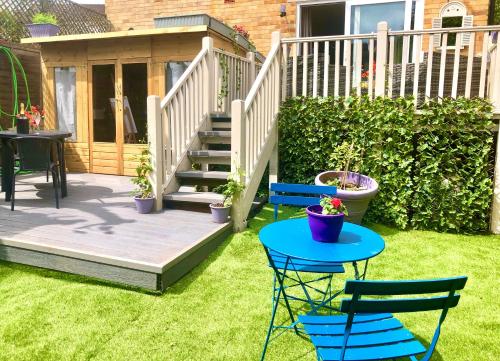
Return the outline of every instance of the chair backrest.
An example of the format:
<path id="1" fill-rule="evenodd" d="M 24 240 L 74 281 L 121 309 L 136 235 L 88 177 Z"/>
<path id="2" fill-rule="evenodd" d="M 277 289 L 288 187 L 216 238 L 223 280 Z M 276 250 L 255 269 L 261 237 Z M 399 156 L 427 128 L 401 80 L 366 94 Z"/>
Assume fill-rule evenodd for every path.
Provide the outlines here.
<path id="1" fill-rule="evenodd" d="M 16 149 L 19 157 L 20 170 L 25 171 L 44 171 L 49 169 L 51 161 L 51 150 L 56 141 L 50 138 L 44 137 L 27 136 L 23 137 L 22 136 L 11 139 L 10 142 L 11 146 Z"/>
<path id="2" fill-rule="evenodd" d="M 337 194 L 337 187 L 333 186 L 327 186 L 307 185 L 299 184 L 277 183 L 270 183 L 270 189 L 271 195 L 268 202 L 274 205 L 274 219 L 277 220 L 279 207 L 281 205 L 301 206 L 303 207 L 313 205 L 318 205 L 322 195 L 333 196 Z M 307 196 L 312 195 L 314 196 Z"/>
<path id="3" fill-rule="evenodd" d="M 353 298 L 342 300 L 340 310 L 348 314 L 344 348 L 348 338 L 355 314 L 364 313 L 403 313 L 442 310 L 439 321 L 432 341 L 426 354 L 422 360 L 429 360 L 435 348 L 440 332 L 440 327 L 446 316 L 449 309 L 458 305 L 460 295 L 455 292 L 463 289 L 467 281 L 467 276 L 460 276 L 451 278 L 428 280 L 404 281 L 365 281 L 357 280 L 347 281 L 345 287 L 345 294 L 351 294 Z M 404 298 L 384 297 L 380 296 L 401 296 L 403 295 L 418 295 L 418 297 Z M 368 299 L 363 296 L 373 296 L 378 297 Z M 431 296 L 428 294 L 442 294 Z"/>

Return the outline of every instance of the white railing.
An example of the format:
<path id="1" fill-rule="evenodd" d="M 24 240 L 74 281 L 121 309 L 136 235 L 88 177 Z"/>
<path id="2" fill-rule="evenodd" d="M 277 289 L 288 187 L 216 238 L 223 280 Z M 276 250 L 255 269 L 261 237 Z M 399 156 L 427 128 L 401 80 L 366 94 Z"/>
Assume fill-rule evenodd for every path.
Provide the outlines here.
<path id="1" fill-rule="evenodd" d="M 244 99 L 247 95 L 255 79 L 256 70 L 255 53 L 251 52 L 247 53 L 247 57 L 245 58 L 219 49 L 215 49 L 214 71 L 215 77 L 215 101 L 214 108 L 218 111 L 230 114 L 232 101 L 236 99 Z"/>
<path id="2" fill-rule="evenodd" d="M 195 138 L 204 118 L 210 109 L 210 92 L 204 90 L 209 88 L 210 80 L 209 72 L 212 68 L 213 58 L 211 55 L 212 42 L 204 39 L 203 48 L 180 78 L 168 93 L 161 103 L 163 130 L 163 143 L 165 147 L 165 178 L 166 180 L 174 173 L 178 165 L 187 151 L 191 142 Z"/>
<path id="3" fill-rule="evenodd" d="M 236 230 L 244 228 L 247 217 L 262 177 L 269 161 L 271 177 L 276 174 L 277 162 L 277 117 L 281 103 L 281 56 L 280 33 L 274 32 L 271 49 L 245 100 L 234 100 L 232 104 L 231 161 L 233 174 L 240 174 L 241 181 L 245 183 L 245 190 L 233 207 L 233 220 Z"/>
<path id="4" fill-rule="evenodd" d="M 191 169 L 191 164 L 187 155 L 189 150 L 202 148 L 198 135 L 199 130 L 208 130 L 210 126 L 209 116 L 211 112 L 219 111 L 230 114 L 232 100 L 246 97 L 254 81 L 256 66 L 254 53 L 248 53 L 246 58 L 218 49 L 214 49 L 212 38 L 204 37 L 202 44 L 202 49 L 179 79 L 161 102 L 158 96 L 148 96 L 148 139 L 150 144 L 153 172 L 150 177 L 152 182 L 156 199 L 156 210 L 162 209 L 162 194 L 179 190 L 179 185 L 174 174 L 178 171 Z"/>
<path id="5" fill-rule="evenodd" d="M 498 78 L 500 71 L 500 61 L 496 55 L 497 49 L 494 39 L 500 30 L 500 26 L 491 26 L 464 28 L 451 28 L 408 31 L 389 31 L 386 22 L 380 22 L 376 33 L 369 34 L 282 39 L 285 70 L 283 84 L 287 96 L 347 96 L 353 94 L 373 96 L 388 96 L 392 97 L 414 95 L 416 104 L 432 97 L 458 96 L 490 98 L 500 111 L 500 106 Z"/>

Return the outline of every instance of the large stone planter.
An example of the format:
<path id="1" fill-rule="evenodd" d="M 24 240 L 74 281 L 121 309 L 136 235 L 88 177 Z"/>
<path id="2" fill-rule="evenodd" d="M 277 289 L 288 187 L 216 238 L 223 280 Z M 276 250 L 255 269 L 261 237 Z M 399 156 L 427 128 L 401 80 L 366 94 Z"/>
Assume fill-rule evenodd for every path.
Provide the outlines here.
<path id="1" fill-rule="evenodd" d="M 367 188 L 366 190 L 354 191 L 337 189 L 337 197 L 343 201 L 350 215 L 345 217 L 345 221 L 357 224 L 360 224 L 370 202 L 378 192 L 378 185 L 377 181 L 367 176 L 358 173 L 348 172 L 347 181 L 358 184 Z M 342 171 L 327 171 L 319 174 L 315 179 L 315 185 L 327 185 L 327 182 L 332 179 L 341 177 L 343 173 Z"/>

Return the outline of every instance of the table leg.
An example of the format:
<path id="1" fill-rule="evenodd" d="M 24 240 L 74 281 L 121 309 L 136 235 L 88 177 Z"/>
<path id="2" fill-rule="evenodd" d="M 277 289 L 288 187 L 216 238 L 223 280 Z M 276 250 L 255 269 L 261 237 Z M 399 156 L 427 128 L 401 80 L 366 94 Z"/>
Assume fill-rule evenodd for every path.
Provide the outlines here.
<path id="1" fill-rule="evenodd" d="M 65 150 L 64 139 L 62 139 L 60 143 L 58 143 L 59 152 L 58 153 L 60 164 L 61 189 L 61 196 L 62 198 L 66 197 L 68 193 L 67 190 L 67 179 L 66 175 L 65 158 Z"/>
<path id="2" fill-rule="evenodd" d="M 10 201 L 12 190 L 12 182 L 14 162 L 14 156 L 13 152 L 11 148 L 8 144 L 8 138 L 1 138 L 1 149 L 2 155 L 1 160 L 2 162 L 1 167 L 2 165 L 1 188 L 4 193 L 5 191 L 5 201 Z"/>
<path id="3" fill-rule="evenodd" d="M 269 326 L 267 333 L 266 338 L 261 357 L 261 361 L 265 359 L 267 348 L 270 341 L 270 338 L 274 328 L 274 322 L 280 299 L 282 296 L 285 303 L 286 307 L 294 329 L 296 334 L 299 334 L 299 331 L 296 325 L 295 319 L 285 291 L 284 279 L 286 278 L 286 273 L 288 266 L 290 263 L 290 259 L 288 256 L 282 273 L 276 267 L 266 248 L 265 250 L 272 268 L 274 272 L 279 285 L 278 293 L 275 300 L 273 304 L 273 309 Z"/>
<path id="4" fill-rule="evenodd" d="M 369 260 L 366 260 L 365 262 L 364 269 L 362 274 L 359 273 L 357 262 L 355 260 L 353 263 L 352 262 L 355 273 L 355 279 L 358 280 L 362 279 L 363 280 L 365 279 L 367 272 L 368 264 Z"/>

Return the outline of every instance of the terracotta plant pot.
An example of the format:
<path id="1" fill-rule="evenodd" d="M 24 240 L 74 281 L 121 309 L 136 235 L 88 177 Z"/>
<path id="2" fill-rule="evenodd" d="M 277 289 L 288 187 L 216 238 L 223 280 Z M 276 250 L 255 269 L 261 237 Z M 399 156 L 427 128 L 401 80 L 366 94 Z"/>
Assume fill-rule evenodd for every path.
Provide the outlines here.
<path id="1" fill-rule="evenodd" d="M 58 35 L 58 34 L 60 30 L 59 26 L 52 24 L 28 24 L 26 25 L 30 33 L 31 37 L 45 37 L 54 36 Z"/>
<path id="2" fill-rule="evenodd" d="M 378 185 L 377 181 L 365 175 L 353 172 L 348 172 L 347 181 L 367 188 L 363 190 L 343 190 L 338 188 L 336 197 L 341 199 L 347 208 L 349 215 L 345 217 L 346 221 L 351 223 L 360 224 L 370 202 L 378 192 Z M 319 174 L 315 179 L 315 185 L 327 185 L 327 182 L 332 179 L 339 178 L 343 175 L 344 171 L 327 171 Z"/>
<path id="3" fill-rule="evenodd" d="M 224 207 L 223 205 L 222 207 L 216 204 L 210 204 L 211 213 L 212 215 L 212 219 L 214 223 L 226 223 L 229 221 L 230 211 L 231 206 Z"/>
<path id="4" fill-rule="evenodd" d="M 306 208 L 306 212 L 308 216 L 308 220 L 313 239 L 319 242 L 332 243 L 337 242 L 343 226 L 344 220 L 344 215 L 343 213 L 332 215 L 325 215 L 321 214 L 323 208 L 319 205 L 314 205 Z"/>
<path id="5" fill-rule="evenodd" d="M 134 197 L 134 200 L 138 213 L 143 214 L 145 214 L 150 213 L 154 205 L 154 198 L 144 198 Z"/>

